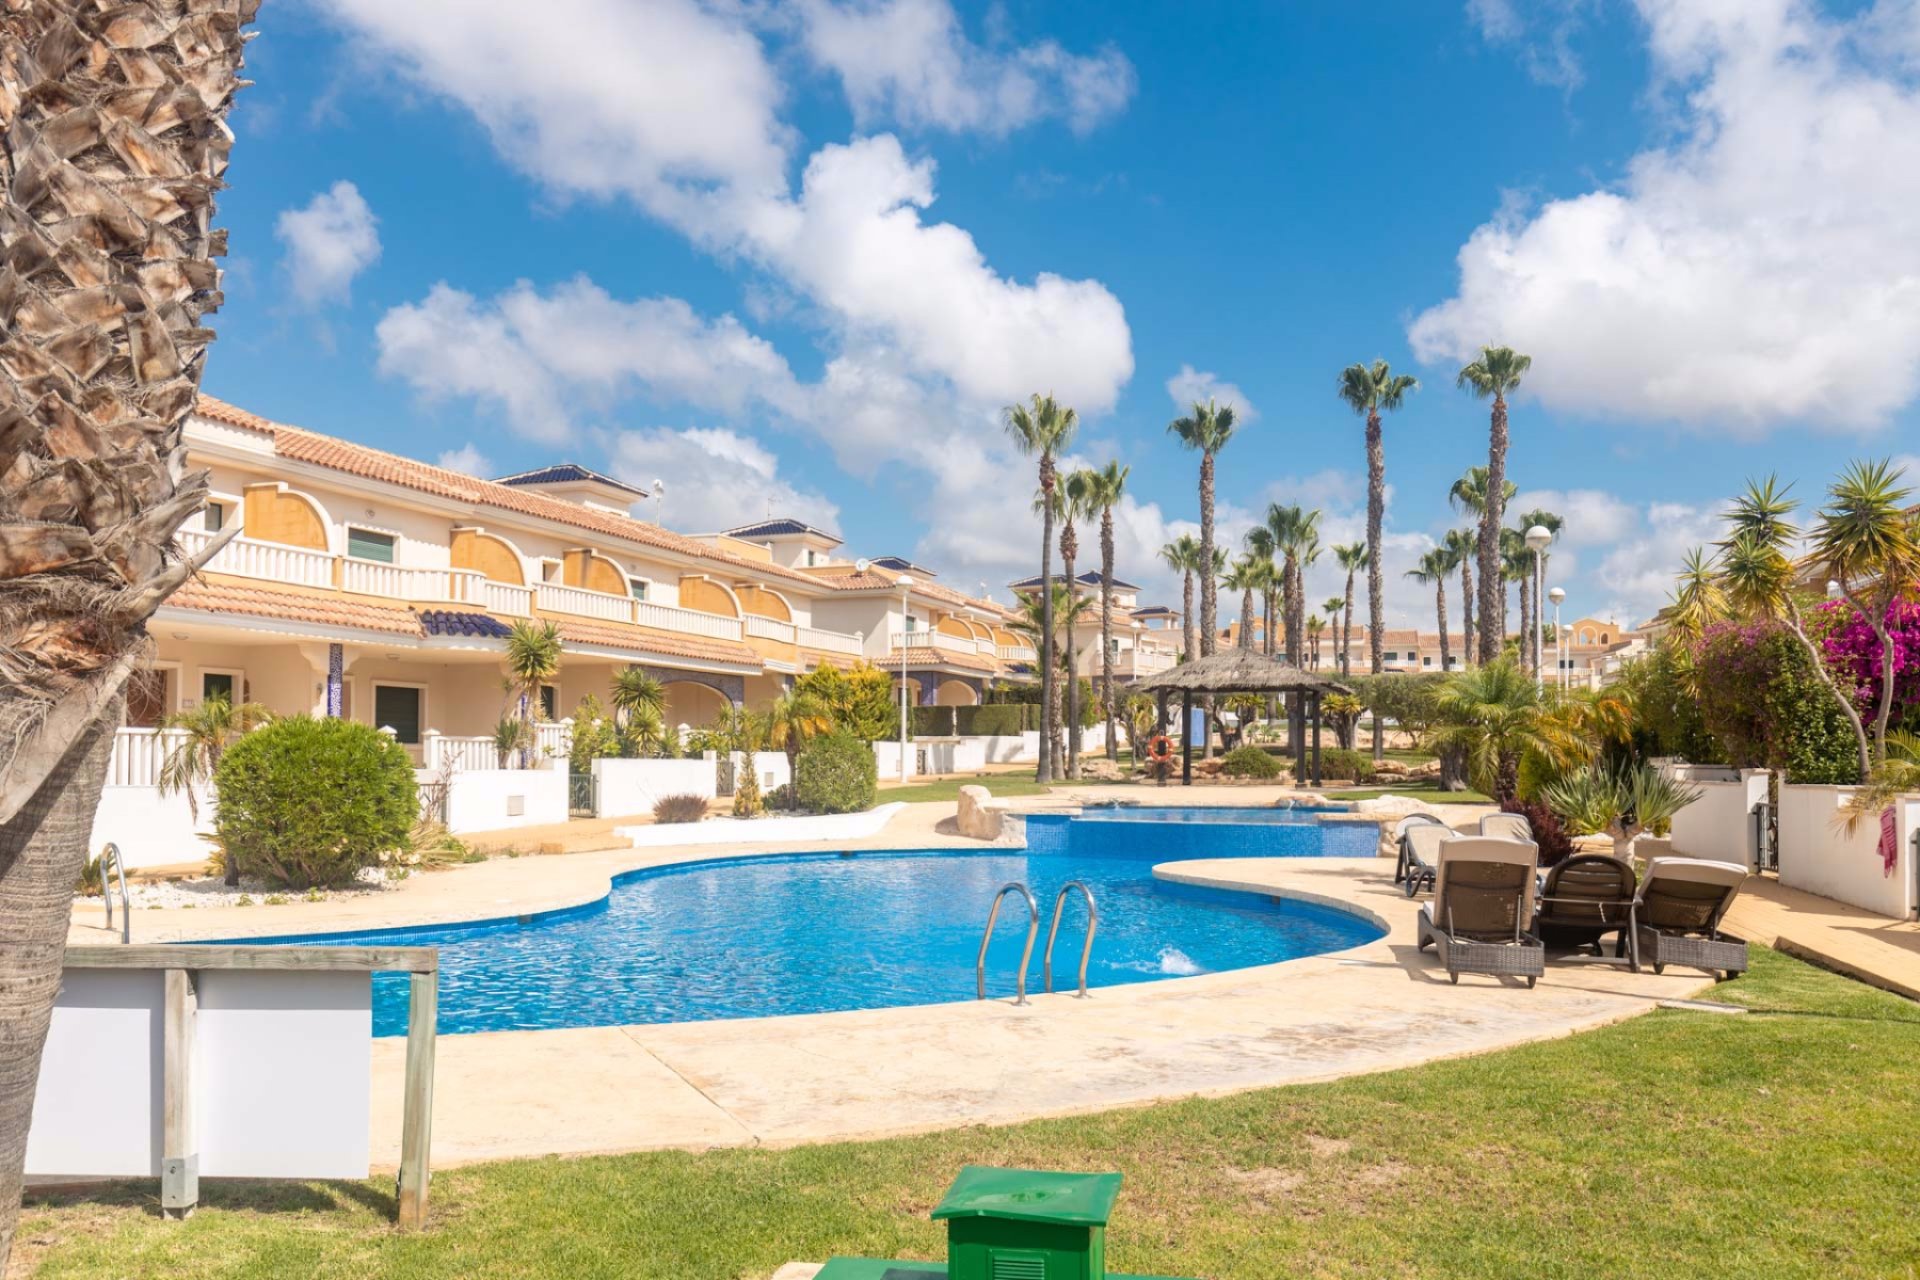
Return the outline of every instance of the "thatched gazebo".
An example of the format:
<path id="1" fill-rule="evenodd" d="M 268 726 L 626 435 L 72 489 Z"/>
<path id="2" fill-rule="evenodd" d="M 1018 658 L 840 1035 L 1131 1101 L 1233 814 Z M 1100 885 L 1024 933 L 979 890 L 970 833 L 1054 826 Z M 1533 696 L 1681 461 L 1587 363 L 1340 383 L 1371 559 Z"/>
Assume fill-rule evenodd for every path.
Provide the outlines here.
<path id="1" fill-rule="evenodd" d="M 1135 686 L 1141 691 L 1155 693 L 1158 704 L 1158 732 L 1165 734 L 1169 696 L 1179 694 L 1182 708 L 1183 785 L 1192 785 L 1192 708 L 1195 698 L 1239 694 L 1274 695 L 1300 695 L 1306 703 L 1306 716 L 1294 715 L 1294 724 L 1311 719 L 1311 786 L 1321 786 L 1320 754 L 1321 700 L 1325 693 L 1352 693 L 1351 688 L 1318 673 L 1308 672 L 1252 650 L 1235 648 L 1176 666 L 1164 674 Z M 1309 759 L 1306 734 L 1295 731 L 1296 780 L 1307 780 Z"/>

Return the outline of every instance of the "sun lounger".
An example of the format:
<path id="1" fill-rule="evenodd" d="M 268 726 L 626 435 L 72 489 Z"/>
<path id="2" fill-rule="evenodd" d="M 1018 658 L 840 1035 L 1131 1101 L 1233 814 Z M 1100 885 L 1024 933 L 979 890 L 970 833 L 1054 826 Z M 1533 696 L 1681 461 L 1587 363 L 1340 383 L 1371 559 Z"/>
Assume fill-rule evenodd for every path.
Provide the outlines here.
<path id="1" fill-rule="evenodd" d="M 1421 908 L 1418 927 L 1419 949 L 1433 945 L 1453 984 L 1462 972 L 1525 978 L 1530 989 L 1544 972 L 1544 949 L 1539 939 L 1527 931 L 1533 915 L 1538 847 L 1530 842 L 1461 836 L 1440 844 L 1433 902 Z"/>
<path id="2" fill-rule="evenodd" d="M 1660 974 L 1669 963 L 1699 968 L 1731 977 L 1749 967 L 1746 943 L 1721 937 L 1719 926 L 1749 874 L 1746 868 L 1737 864 L 1688 858 L 1659 857 L 1649 863 L 1635 902 L 1635 937 L 1640 956 Z"/>
<path id="3" fill-rule="evenodd" d="M 1532 842 L 1534 837 L 1529 820 L 1522 814 L 1502 812 L 1482 817 L 1479 826 L 1479 833 L 1485 837 Z"/>
<path id="4" fill-rule="evenodd" d="M 1638 972 L 1638 950 L 1635 942 L 1636 876 L 1630 865 L 1612 856 L 1589 854 L 1570 857 L 1549 870 L 1540 893 L 1534 931 L 1546 945 L 1572 947 L 1592 945 L 1598 950 L 1601 939 L 1610 932 L 1618 935 L 1617 955 L 1626 955 L 1633 970 Z"/>
<path id="5" fill-rule="evenodd" d="M 1403 885 L 1409 898 L 1416 896 L 1421 888 L 1432 886 L 1437 839 L 1450 838 L 1456 833 L 1437 817 L 1424 813 L 1414 813 L 1400 819 L 1395 828 L 1398 855 L 1394 883 Z M 1430 828 L 1422 849 L 1418 854 L 1411 846 L 1411 832 L 1421 827 Z"/>

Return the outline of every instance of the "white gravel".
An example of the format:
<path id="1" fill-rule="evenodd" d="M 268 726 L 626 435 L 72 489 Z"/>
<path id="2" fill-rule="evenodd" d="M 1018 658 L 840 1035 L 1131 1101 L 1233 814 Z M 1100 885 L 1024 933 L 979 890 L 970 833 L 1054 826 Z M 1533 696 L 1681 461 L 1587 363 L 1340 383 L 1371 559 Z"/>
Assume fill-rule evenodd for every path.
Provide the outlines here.
<path id="1" fill-rule="evenodd" d="M 330 900 L 382 892 L 398 887 L 399 879 L 390 878 L 386 868 L 370 868 L 361 872 L 356 887 L 339 890 L 296 890 L 271 887 L 255 877 L 243 877 L 240 886 L 229 888 L 220 877 L 206 876 L 152 882 L 130 881 L 127 886 L 128 898 L 134 907 L 145 909 L 187 909 L 255 905 L 282 905 L 289 902 Z M 99 901 L 98 897 L 77 899 L 81 903 Z M 118 884 L 112 889 L 117 902 Z"/>

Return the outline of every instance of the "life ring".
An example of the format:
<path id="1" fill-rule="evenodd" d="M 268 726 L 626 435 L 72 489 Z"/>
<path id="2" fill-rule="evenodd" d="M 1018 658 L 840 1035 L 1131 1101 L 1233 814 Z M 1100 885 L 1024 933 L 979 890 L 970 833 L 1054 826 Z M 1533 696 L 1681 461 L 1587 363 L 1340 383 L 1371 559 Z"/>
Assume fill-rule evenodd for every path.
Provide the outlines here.
<path id="1" fill-rule="evenodd" d="M 1158 734 L 1151 739 L 1148 745 L 1148 756 L 1155 761 L 1164 763 L 1172 758 L 1172 743 L 1166 734 Z"/>

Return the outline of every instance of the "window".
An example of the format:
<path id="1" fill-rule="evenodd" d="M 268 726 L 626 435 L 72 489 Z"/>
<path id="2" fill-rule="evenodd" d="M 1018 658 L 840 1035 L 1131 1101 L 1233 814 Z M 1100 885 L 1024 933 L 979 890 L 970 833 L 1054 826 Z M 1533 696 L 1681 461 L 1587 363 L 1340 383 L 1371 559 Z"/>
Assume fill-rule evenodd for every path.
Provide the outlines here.
<path id="1" fill-rule="evenodd" d="M 172 708 L 172 685 L 174 672 L 166 668 L 154 668 L 133 673 L 127 684 L 125 719 L 129 727 L 153 728 L 158 726 Z"/>
<path id="2" fill-rule="evenodd" d="M 226 516 L 226 509 L 222 504 L 215 502 L 209 502 L 203 509 L 203 516 L 202 523 L 204 531 L 210 533 L 218 533 L 224 528 Z"/>
<path id="3" fill-rule="evenodd" d="M 391 564 L 395 561 L 396 538 L 392 535 L 350 527 L 347 532 L 347 553 L 349 557 Z"/>
<path id="4" fill-rule="evenodd" d="M 414 686 L 375 684 L 374 689 L 374 720 L 377 728 L 391 728 L 398 742 L 408 745 L 417 745 L 421 742 L 423 690 Z"/>
<path id="5" fill-rule="evenodd" d="M 813 567 L 817 562 L 817 552 L 811 548 L 806 551 L 806 564 Z"/>
<path id="6" fill-rule="evenodd" d="M 634 600 L 645 601 L 648 597 L 648 582 L 638 578 L 629 578 L 630 595 Z"/>
<path id="7" fill-rule="evenodd" d="M 1383 654 L 1383 661 L 1397 661 L 1399 654 L 1395 651 L 1388 651 Z"/>
<path id="8" fill-rule="evenodd" d="M 201 682 L 201 699 L 203 703 L 217 699 L 221 699 L 232 705 L 238 703 L 237 692 L 238 680 L 233 672 L 203 671 Z"/>
<path id="9" fill-rule="evenodd" d="M 1429 655 L 1427 656 L 1423 656 L 1421 660 L 1423 666 L 1429 667 L 1433 665 L 1433 658 Z"/>
<path id="10" fill-rule="evenodd" d="M 558 719 L 557 711 L 558 707 L 558 691 L 556 687 L 551 685 L 542 685 L 539 691 L 539 704 L 542 716 L 548 721 L 554 721 Z"/>
<path id="11" fill-rule="evenodd" d="M 915 616 L 908 614 L 905 619 L 905 630 L 910 633 L 915 632 L 918 627 L 918 620 Z"/>
<path id="12" fill-rule="evenodd" d="M 559 581 L 562 566 L 559 561 L 543 560 L 540 565 L 541 579 L 543 583 L 553 584 Z"/>

